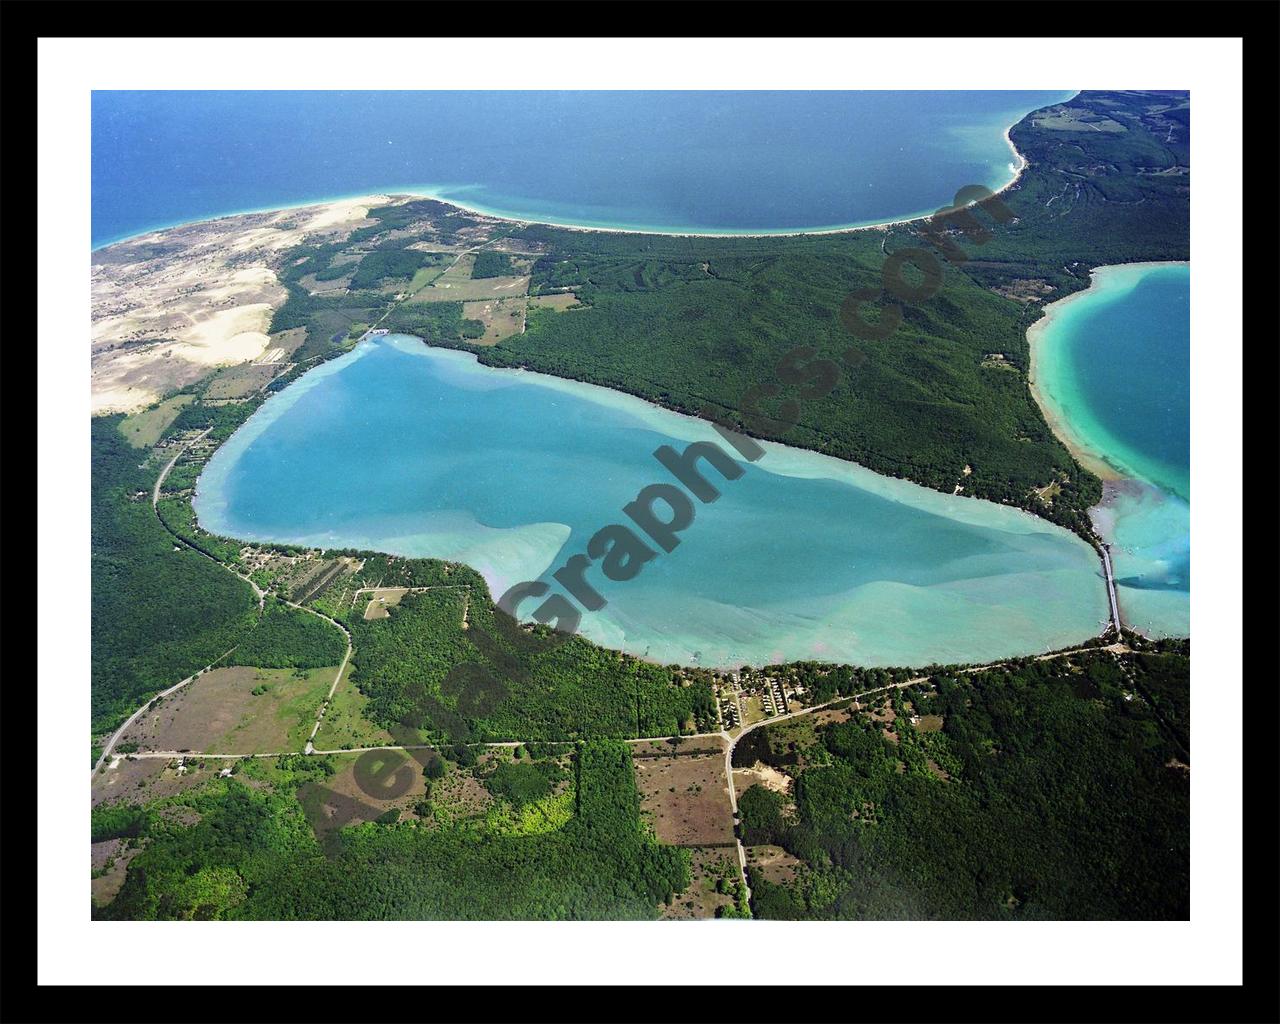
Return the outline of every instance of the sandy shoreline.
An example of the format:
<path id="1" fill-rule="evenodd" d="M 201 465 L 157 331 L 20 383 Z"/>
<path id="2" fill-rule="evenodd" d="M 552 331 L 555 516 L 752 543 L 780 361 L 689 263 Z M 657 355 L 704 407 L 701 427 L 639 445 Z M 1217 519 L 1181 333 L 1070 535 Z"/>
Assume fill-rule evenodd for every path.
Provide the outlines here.
<path id="1" fill-rule="evenodd" d="M 96 247 L 93 276 L 93 412 L 132 411 L 144 407 L 167 391 L 195 380 L 212 365 L 233 365 L 256 357 L 270 343 L 266 333 L 271 311 L 283 300 L 283 290 L 265 264 L 265 255 L 296 241 L 301 231 L 340 231 L 362 225 L 370 207 L 424 197 L 491 221 L 524 226 L 541 224 L 571 231 L 687 238 L 785 238 L 884 230 L 923 221 L 934 214 L 929 211 L 875 223 L 811 229 L 729 232 L 671 231 L 563 223 L 498 213 L 433 194 L 431 186 L 412 186 L 351 197 L 295 203 L 266 210 L 244 211 L 149 230 Z M 188 248 L 179 256 L 132 265 L 111 260 L 109 250 L 172 240 L 174 236 Z M 1015 187 L 1030 164 L 1012 142 L 1011 131 L 1029 112 L 1004 129 L 1003 137 L 1014 158 L 1011 178 L 992 194 L 999 195 Z M 253 268 L 234 273 L 224 257 L 232 254 L 241 267 L 252 250 Z M 154 337 L 172 342 L 135 351 L 126 347 Z M 267 279 L 251 282 L 242 279 L 254 271 Z M 217 291 L 217 306 L 209 302 Z"/>
<path id="2" fill-rule="evenodd" d="M 431 199 L 467 212 L 514 224 L 550 226 L 566 230 L 612 234 L 650 235 L 683 238 L 788 238 L 812 235 L 829 235 L 886 229 L 925 220 L 936 211 L 920 212 L 880 222 L 819 228 L 748 231 L 685 231 L 575 224 L 499 213 L 427 190 L 419 191 L 416 186 L 402 188 L 384 189 L 352 196 L 310 200 L 278 206 L 239 211 L 153 228 L 96 246 L 94 252 L 116 245 L 134 243 L 140 239 L 167 231 L 249 214 L 276 213 L 313 207 L 360 203 L 372 200 Z M 998 196 L 1015 187 L 1030 164 L 1011 139 L 1012 128 L 1036 111 L 1029 111 L 1004 130 L 1003 137 L 1016 162 L 1012 177 L 992 193 Z"/>
<path id="3" fill-rule="evenodd" d="M 1129 479 L 1128 475 L 1106 460 L 1106 456 L 1089 445 L 1087 441 L 1078 435 L 1064 413 L 1058 409 L 1051 396 L 1040 387 L 1038 372 L 1044 332 L 1069 304 L 1092 294 L 1104 284 L 1109 272 L 1177 266 L 1189 266 L 1189 261 L 1148 261 L 1132 263 L 1102 265 L 1090 271 L 1090 284 L 1088 288 L 1080 290 L 1043 307 L 1043 316 L 1028 327 L 1026 334 L 1030 354 L 1028 384 L 1033 397 L 1054 434 L 1081 464 L 1106 482 L 1116 482 Z"/>
<path id="4" fill-rule="evenodd" d="M 884 230 L 925 220 L 934 215 L 935 211 L 921 212 L 875 223 L 804 229 L 785 229 L 754 231 L 681 231 L 574 224 L 547 220 L 525 218 L 497 212 L 427 191 L 392 193 L 393 198 L 431 199 L 467 212 L 513 224 L 547 226 L 573 231 L 613 234 L 646 235 L 682 238 L 789 238 L 809 236 L 847 234 L 862 231 Z M 1016 161 L 1013 176 L 992 194 L 997 196 L 1007 192 L 1019 182 L 1029 163 L 1012 142 L 1010 134 L 1014 124 L 1005 129 L 1003 136 Z"/>

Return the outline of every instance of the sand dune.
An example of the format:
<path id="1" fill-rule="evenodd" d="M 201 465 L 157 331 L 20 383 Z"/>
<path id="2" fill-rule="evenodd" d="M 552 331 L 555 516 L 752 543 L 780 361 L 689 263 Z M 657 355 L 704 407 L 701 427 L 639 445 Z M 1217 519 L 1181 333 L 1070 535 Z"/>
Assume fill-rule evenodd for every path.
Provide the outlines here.
<path id="1" fill-rule="evenodd" d="M 276 274 L 282 252 L 313 236 L 343 237 L 366 223 L 369 207 L 388 202 L 388 196 L 371 196 L 273 212 L 244 214 L 149 233 L 93 252 L 91 276 L 92 310 L 91 355 L 92 403 L 93 413 L 141 409 L 171 390 L 201 379 L 212 367 L 253 361 L 272 346 L 267 331 L 272 312 L 288 297 Z"/>

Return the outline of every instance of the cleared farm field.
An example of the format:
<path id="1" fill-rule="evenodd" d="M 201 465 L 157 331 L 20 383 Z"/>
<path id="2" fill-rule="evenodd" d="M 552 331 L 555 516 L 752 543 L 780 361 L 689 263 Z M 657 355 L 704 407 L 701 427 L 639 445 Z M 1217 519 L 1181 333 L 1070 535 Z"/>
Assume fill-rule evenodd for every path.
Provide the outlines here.
<path id="1" fill-rule="evenodd" d="M 249 754 L 302 750 L 321 704 L 338 670 L 336 666 L 303 671 L 241 667 L 213 669 L 142 716 L 122 739 L 126 743 L 136 743 L 139 751 L 187 751 L 230 754 Z"/>
<path id="2" fill-rule="evenodd" d="M 410 303 L 445 302 L 467 301 L 484 299 L 522 297 L 526 294 L 530 280 L 528 276 L 510 278 L 491 278 L 476 280 L 447 280 L 443 277 L 430 286 L 422 289 L 406 301 Z"/>
<path id="3" fill-rule="evenodd" d="M 383 588 L 369 592 L 368 601 L 363 614 L 364 620 L 371 620 L 390 617 L 388 608 L 398 605 L 405 594 L 409 592 L 409 588 Z"/>
<path id="4" fill-rule="evenodd" d="M 522 333 L 525 320 L 525 299 L 522 297 L 510 299 L 495 299 L 464 302 L 463 313 L 464 318 L 478 320 L 485 324 L 485 333 L 480 339 L 474 339 L 474 344 L 489 345 L 495 344 L 505 338 Z"/>
<path id="5" fill-rule="evenodd" d="M 426 781 L 419 763 L 403 751 L 390 750 L 363 758 L 359 755 L 332 755 L 337 772 L 325 779 L 322 785 L 308 784 L 299 789 L 297 795 L 319 838 L 336 828 L 372 821 L 389 811 L 398 810 L 402 818 L 414 817 L 410 807 L 426 794 Z M 366 778 L 363 787 L 356 771 L 375 773 L 379 779 L 375 791 L 386 795 L 380 796 L 369 793 L 372 787 Z"/>
<path id="6" fill-rule="evenodd" d="M 120 802 L 140 804 L 168 797 L 194 788 L 208 781 L 226 766 L 227 762 L 221 759 L 204 762 L 189 758 L 183 772 L 176 769 L 176 758 L 170 762 L 162 758 L 114 758 L 94 774 L 91 785 L 91 802 L 94 806 L 108 802 Z"/>
<path id="7" fill-rule="evenodd" d="M 681 846 L 703 846 L 735 843 L 733 817 L 725 778 L 723 757 L 718 754 L 635 758 L 633 762 L 642 811 L 652 824 L 660 842 Z"/>
<path id="8" fill-rule="evenodd" d="M 563 311 L 571 308 L 579 304 L 579 300 L 575 293 L 570 292 L 532 296 L 528 302 L 532 308 L 548 308 L 558 311 Z"/>
<path id="9" fill-rule="evenodd" d="M 154 407 L 126 417 L 120 422 L 119 429 L 130 445 L 136 448 L 149 447 L 156 444 L 184 406 L 193 401 L 195 396 L 184 393 L 165 400 Z"/>
<path id="10" fill-rule="evenodd" d="M 514 277 L 472 278 L 476 254 L 467 253 L 428 286 L 422 288 L 407 301 L 411 303 L 468 301 L 523 296 L 527 294 L 530 279 L 528 275 Z"/>
<path id="11" fill-rule="evenodd" d="M 368 700 L 349 680 L 353 665 L 348 664 L 329 704 L 313 742 L 315 748 L 319 750 L 336 750 L 347 748 L 386 745 L 395 745 L 397 742 L 388 731 L 370 721 L 363 713 Z"/>
<path id="12" fill-rule="evenodd" d="M 222 370 L 208 386 L 205 392 L 205 399 L 215 400 L 246 398 L 254 394 L 272 380 L 281 367 L 277 364 L 263 363 L 252 363 L 232 367 Z"/>
<path id="13" fill-rule="evenodd" d="M 319 279 L 312 275 L 307 275 L 299 279 L 298 283 L 312 295 L 321 296 L 340 294 L 345 293 L 351 284 L 354 268 L 352 273 L 341 277 L 324 280 Z"/>
<path id="14" fill-rule="evenodd" d="M 444 273 L 445 267 L 441 266 L 429 266 L 418 269 L 415 273 L 407 289 L 409 293 L 414 293 L 430 285 Z"/>
<path id="15" fill-rule="evenodd" d="M 781 847 L 768 845 L 746 847 L 747 869 L 757 871 L 768 881 L 778 885 L 788 885 L 794 880 L 801 861 Z"/>
<path id="16" fill-rule="evenodd" d="M 719 847 L 689 847 L 690 863 L 690 886 L 662 908 L 661 918 L 665 920 L 697 920 L 715 918 L 718 910 L 733 907 L 733 895 L 717 890 L 723 887 L 723 881 L 736 880 L 739 872 L 735 849 Z"/>
<path id="17" fill-rule="evenodd" d="M 307 329 L 303 327 L 298 327 L 276 333 L 270 336 L 270 346 L 253 362 L 261 364 L 283 364 L 287 362 L 294 352 L 307 341 Z"/>

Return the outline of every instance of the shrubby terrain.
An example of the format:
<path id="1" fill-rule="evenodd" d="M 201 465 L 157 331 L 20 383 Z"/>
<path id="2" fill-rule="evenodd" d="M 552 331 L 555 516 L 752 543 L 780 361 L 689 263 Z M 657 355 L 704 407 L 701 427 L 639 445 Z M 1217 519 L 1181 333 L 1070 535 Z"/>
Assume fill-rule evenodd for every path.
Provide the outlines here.
<path id="1" fill-rule="evenodd" d="M 147 846 L 132 860 L 126 882 L 114 902 L 94 914 L 101 919 L 131 920 L 180 919 L 358 920 L 413 919 L 640 919 L 656 917 L 658 905 L 688 885 L 687 853 L 655 843 L 642 829 L 629 752 L 623 744 L 592 740 L 574 754 L 574 804 L 572 817 L 560 829 L 536 835 L 496 835 L 474 822 L 434 828 L 416 820 L 363 824 L 343 830 L 334 848 L 322 849 L 294 791 L 328 777 L 334 769 L 322 759 L 305 759 L 273 771 L 270 788 L 251 787 L 233 776 L 166 804 L 189 813 L 156 817 Z"/>

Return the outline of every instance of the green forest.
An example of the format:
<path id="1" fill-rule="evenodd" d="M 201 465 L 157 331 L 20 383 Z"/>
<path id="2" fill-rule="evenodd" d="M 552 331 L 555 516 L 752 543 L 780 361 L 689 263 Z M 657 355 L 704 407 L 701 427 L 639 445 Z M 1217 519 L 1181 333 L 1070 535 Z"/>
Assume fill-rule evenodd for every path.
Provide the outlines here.
<path id="1" fill-rule="evenodd" d="M 472 272 L 472 279 L 478 279 L 511 276 L 516 272 L 509 255 L 489 250 L 481 250 L 476 256 Z"/>
<path id="2" fill-rule="evenodd" d="M 138 467 L 141 454 L 126 443 L 118 428 L 119 415 L 92 419 L 91 540 L 91 691 L 93 727 L 102 731 L 118 723 L 152 695 L 174 684 L 225 654 L 253 624 L 257 610 L 252 588 L 200 554 L 176 543 L 151 508 L 150 495 L 157 469 Z"/>
<path id="3" fill-rule="evenodd" d="M 360 603 L 345 619 L 354 643 L 352 682 L 370 699 L 366 714 L 383 727 L 407 726 L 423 739 L 462 741 L 542 740 L 560 741 L 603 736 L 622 738 L 690 732 L 714 726 L 715 708 L 710 686 L 703 680 L 682 686 L 668 669 L 542 627 L 527 632 L 494 607 L 480 574 L 460 565 L 449 576 L 454 588 L 406 594 L 385 619 L 364 620 Z M 415 563 L 407 560 L 401 571 L 413 572 Z M 464 604 L 468 622 L 463 627 Z"/>
<path id="4" fill-rule="evenodd" d="M 642 828 L 629 751 L 619 742 L 593 741 L 580 746 L 573 757 L 574 814 L 556 831 L 526 836 L 494 835 L 472 822 L 433 828 L 414 820 L 364 824 L 343 830 L 336 844 L 323 849 L 309 825 L 296 794 L 325 776 L 318 758 L 300 759 L 307 771 L 293 770 L 299 758 L 275 774 L 284 777 L 269 788 L 250 787 L 234 777 L 214 780 L 202 788 L 164 802 L 196 812 L 198 822 L 183 825 L 195 815 L 153 815 L 148 843 L 131 862 L 123 888 L 109 906 L 95 909 L 95 918 L 111 920 L 240 919 L 296 920 L 477 919 L 646 919 L 690 883 L 686 852 L 654 842 Z"/>
<path id="5" fill-rule="evenodd" d="M 759 744 L 750 755 L 794 775 L 794 810 L 780 794 L 755 785 L 739 801 L 744 844 L 779 844 L 803 862 L 794 882 L 783 886 L 752 872 L 752 910 L 758 918 L 799 919 L 1185 919 L 1189 914 L 1189 755 L 1181 738 L 1163 726 L 1154 706 L 1142 697 L 1137 682 L 1171 693 L 1187 691 L 1190 653 L 1118 656 L 1103 651 L 936 679 L 936 691 L 919 687 L 894 692 L 891 724 L 879 708 L 821 728 L 811 745 L 780 742 Z"/>
<path id="6" fill-rule="evenodd" d="M 346 639 L 339 628 L 315 614 L 290 607 L 279 600 L 268 599 L 262 616 L 223 664 L 273 668 L 310 669 L 340 664 L 346 651 Z"/>

